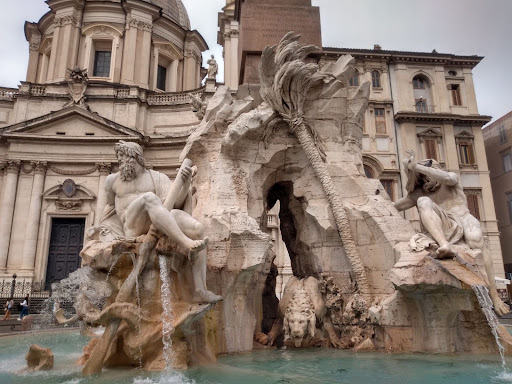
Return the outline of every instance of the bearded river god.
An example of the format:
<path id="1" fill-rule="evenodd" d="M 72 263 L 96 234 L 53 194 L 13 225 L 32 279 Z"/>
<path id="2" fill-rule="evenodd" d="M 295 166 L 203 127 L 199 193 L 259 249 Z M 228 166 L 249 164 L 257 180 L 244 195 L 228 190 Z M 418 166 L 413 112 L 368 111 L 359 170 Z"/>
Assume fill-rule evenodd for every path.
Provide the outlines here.
<path id="1" fill-rule="evenodd" d="M 118 226 L 112 225 L 109 229 L 116 237 L 125 238 L 134 238 L 146 234 L 152 225 L 181 247 L 189 251 L 192 263 L 195 290 L 194 297 L 194 302 L 214 302 L 218 301 L 222 298 L 206 289 L 206 247 L 208 239 L 204 235 L 203 225 L 182 209 L 188 194 L 193 173 L 192 168 L 188 166 L 182 167 L 179 176 L 183 185 L 176 198 L 174 209 L 169 210 L 164 206 L 163 202 L 173 183 L 165 174 L 152 170 L 146 170 L 142 147 L 136 143 L 120 141 L 114 148 L 119 162 L 119 172 L 109 175 L 105 181 L 105 188 L 107 196 L 107 204 L 106 211 L 117 217 Z"/>

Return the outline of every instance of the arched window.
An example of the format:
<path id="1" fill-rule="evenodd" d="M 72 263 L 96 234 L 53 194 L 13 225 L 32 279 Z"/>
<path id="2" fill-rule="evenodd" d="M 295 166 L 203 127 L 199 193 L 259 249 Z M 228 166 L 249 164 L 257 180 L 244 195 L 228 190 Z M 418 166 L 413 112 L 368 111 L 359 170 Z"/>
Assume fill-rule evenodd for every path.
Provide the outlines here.
<path id="1" fill-rule="evenodd" d="M 381 85 L 380 72 L 376 70 L 372 71 L 372 87 L 375 88 L 381 88 Z"/>
<path id="2" fill-rule="evenodd" d="M 415 101 L 414 105 L 416 112 L 421 113 L 434 113 L 434 107 L 432 104 L 432 99 L 430 82 L 426 76 L 420 74 L 413 77 L 412 82 L 414 99 Z"/>
<path id="3" fill-rule="evenodd" d="M 369 165 L 364 164 L 364 171 L 367 178 L 374 178 L 375 176 L 373 169 L 368 166 Z"/>
<path id="4" fill-rule="evenodd" d="M 427 85 L 427 80 L 423 77 L 418 75 L 413 78 L 413 88 L 416 89 L 425 89 Z"/>
<path id="5" fill-rule="evenodd" d="M 350 78 L 349 83 L 350 86 L 359 86 L 359 73 L 357 69 L 356 69 L 354 74 L 352 78 Z"/>

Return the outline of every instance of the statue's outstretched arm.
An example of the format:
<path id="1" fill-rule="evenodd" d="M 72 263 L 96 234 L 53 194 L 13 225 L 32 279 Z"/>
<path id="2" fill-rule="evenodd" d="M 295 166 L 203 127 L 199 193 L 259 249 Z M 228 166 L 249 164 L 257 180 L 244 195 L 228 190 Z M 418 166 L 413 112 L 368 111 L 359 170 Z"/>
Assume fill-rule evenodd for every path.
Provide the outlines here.
<path id="1" fill-rule="evenodd" d="M 415 202 L 409 195 L 398 200 L 394 203 L 394 207 L 400 212 L 412 208 L 417 204 Z"/>
<path id="2" fill-rule="evenodd" d="M 412 170 L 425 175 L 429 177 L 430 179 L 435 181 L 440 182 L 449 186 L 455 186 L 458 182 L 458 178 L 455 173 L 442 170 L 414 163 Z"/>

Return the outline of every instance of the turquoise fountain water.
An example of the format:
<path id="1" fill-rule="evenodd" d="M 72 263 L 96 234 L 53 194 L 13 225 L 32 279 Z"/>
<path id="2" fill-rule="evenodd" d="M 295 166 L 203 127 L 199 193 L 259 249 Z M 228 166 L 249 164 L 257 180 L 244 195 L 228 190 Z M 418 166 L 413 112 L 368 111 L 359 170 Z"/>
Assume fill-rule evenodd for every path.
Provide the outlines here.
<path id="1" fill-rule="evenodd" d="M 315 384 L 346 383 L 366 383 L 377 382 L 381 384 L 409 383 L 414 384 L 451 384 L 512 383 L 512 374 L 503 370 L 499 356 L 446 356 L 403 354 L 357 353 L 330 349 L 274 350 L 264 350 L 245 355 L 222 357 L 213 365 L 194 368 L 182 373 L 173 371 L 159 372 L 142 372 L 138 368 L 128 369 L 105 369 L 100 377 L 82 378 L 81 367 L 74 364 L 80 356 L 82 347 L 87 344 L 88 338 L 79 335 L 76 330 L 57 333 L 39 333 L 14 336 L 0 337 L 0 383 L 5 384 L 29 383 L 46 384 L 130 383 L 137 384 L 248 384 L 311 383 Z M 24 357 L 31 343 L 51 348 L 55 356 L 55 366 L 53 371 L 30 373 L 19 373 L 27 366 Z"/>

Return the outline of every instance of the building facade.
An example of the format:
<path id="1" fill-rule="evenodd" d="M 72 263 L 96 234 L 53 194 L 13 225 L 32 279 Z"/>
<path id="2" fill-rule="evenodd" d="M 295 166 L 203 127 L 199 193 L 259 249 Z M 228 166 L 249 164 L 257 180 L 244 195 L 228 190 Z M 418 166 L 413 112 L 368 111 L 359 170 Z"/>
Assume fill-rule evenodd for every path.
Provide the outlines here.
<path id="1" fill-rule="evenodd" d="M 512 111 L 505 115 L 491 124 L 487 125 L 483 130 L 484 141 L 489 165 L 491 184 L 493 192 L 495 209 L 497 214 L 498 226 L 501 236 L 501 245 L 504 263 L 505 272 L 512 273 L 512 168 Z"/>

